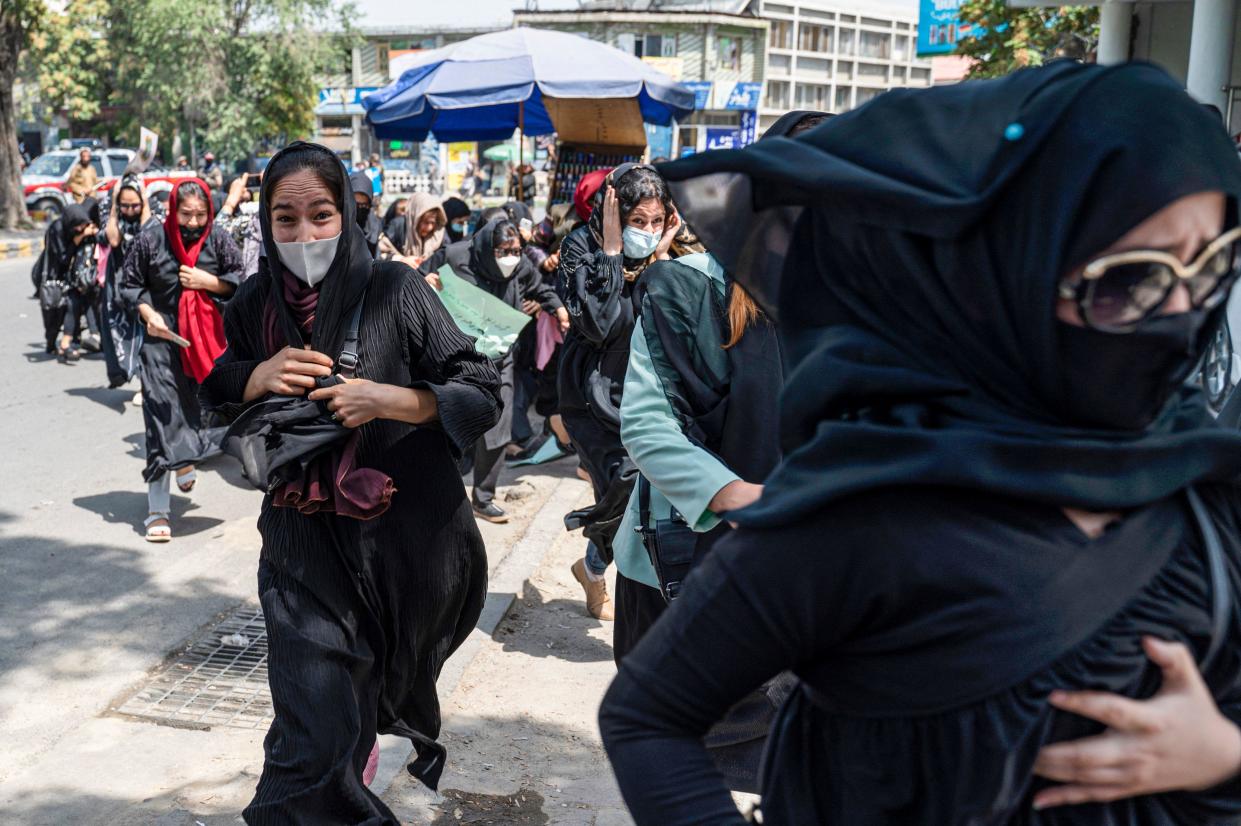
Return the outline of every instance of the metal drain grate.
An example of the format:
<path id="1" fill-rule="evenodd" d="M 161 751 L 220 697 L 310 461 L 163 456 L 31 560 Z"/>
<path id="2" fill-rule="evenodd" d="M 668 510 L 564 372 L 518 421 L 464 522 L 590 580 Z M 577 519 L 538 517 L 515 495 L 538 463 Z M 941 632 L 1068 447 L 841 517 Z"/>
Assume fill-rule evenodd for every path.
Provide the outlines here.
<path id="1" fill-rule="evenodd" d="M 265 729 L 270 725 L 273 715 L 268 679 L 266 630 L 262 610 L 249 605 L 239 609 L 210 629 L 184 652 L 159 671 L 135 694 L 113 711 L 119 715 L 173 726 L 209 730 L 214 727 Z"/>

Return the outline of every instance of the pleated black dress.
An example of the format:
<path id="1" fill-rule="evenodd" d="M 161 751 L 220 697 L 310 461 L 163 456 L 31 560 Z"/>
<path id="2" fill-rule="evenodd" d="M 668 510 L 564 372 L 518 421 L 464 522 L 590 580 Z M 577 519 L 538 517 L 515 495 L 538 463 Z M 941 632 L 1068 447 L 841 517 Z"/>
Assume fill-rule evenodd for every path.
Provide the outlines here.
<path id="1" fill-rule="evenodd" d="M 168 471 L 194 465 L 219 453 L 224 428 L 211 426 L 201 411 L 198 398 L 199 384 L 183 370 L 178 346 L 169 341 L 146 337 L 140 351 L 140 377 L 142 384 L 147 461 L 143 473 L 144 481 L 152 482 Z M 141 233 L 126 252 L 120 276 L 120 295 L 127 309 L 135 314 L 139 304 L 146 303 L 162 314 L 170 329 L 178 332 L 178 303 L 180 299 L 179 263 L 168 242 L 163 224 L 152 224 Z M 241 253 L 227 232 L 213 225 L 199 255 L 196 266 L 233 285 L 239 284 L 243 274 Z M 213 299 L 221 308 L 227 302 L 216 295 Z"/>
<path id="2" fill-rule="evenodd" d="M 1202 540 L 1180 495 L 1132 512 L 1097 540 L 1088 540 L 1057 508 L 963 491 L 891 488 L 844 499 L 791 526 L 768 530 L 740 530 L 722 540 L 689 579 L 680 597 L 625 661 L 603 704 L 601 724 L 607 750 L 638 824 L 743 824 L 699 740 L 736 700 L 788 665 L 804 682 L 780 711 L 770 736 L 762 783 L 764 823 L 776 826 L 988 826 L 1000 824 L 1122 826 L 1241 823 L 1241 781 L 1201 792 L 1147 796 L 1106 804 L 1032 810 L 1032 796 L 1044 784 L 1030 774 L 1040 746 L 1099 733 L 1103 726 L 1052 708 L 1045 699 L 1053 689 L 1093 689 L 1146 698 L 1158 689 L 1162 676 L 1140 648 L 1142 634 L 1185 642 L 1201 662 L 1212 638 L 1212 590 Z M 1204 486 L 1200 491 L 1227 551 L 1228 587 L 1241 596 L 1241 527 L 1236 486 Z M 1227 625 L 1228 642 L 1204 675 L 1225 716 L 1241 724 L 1241 655 L 1234 642 L 1241 633 L 1241 616 L 1234 610 Z M 651 770 L 651 766 L 677 766 L 675 774 Z"/>
<path id="3" fill-rule="evenodd" d="M 388 474 L 397 489 L 386 512 L 366 521 L 324 512 L 309 515 L 265 501 L 258 521 L 262 540 L 258 587 L 269 633 L 269 671 L 276 718 L 265 744 L 267 760 L 255 797 L 245 814 L 248 824 L 397 823 L 391 812 L 360 780 L 376 731 L 410 737 L 419 753 L 410 770 L 434 788 L 446 755 L 436 742 L 441 719 L 435 683 L 446 658 L 462 643 L 478 619 L 486 595 L 487 565 L 485 550 L 453 458 L 490 428 L 498 414 L 497 375 L 489 362 L 457 328 L 425 281 L 402 263 L 371 263 L 364 252 L 354 256 L 370 272 L 362 320 L 358 378 L 435 392 L 440 421 L 426 427 L 379 419 L 362 425 L 356 463 Z M 206 405 L 227 417 L 240 413 L 245 385 L 255 366 L 269 354 L 263 338 L 272 277 L 266 264 L 240 287 L 225 316 L 228 349 L 202 387 Z M 332 271 L 324 282 L 319 314 L 345 290 L 328 283 L 347 274 Z"/>

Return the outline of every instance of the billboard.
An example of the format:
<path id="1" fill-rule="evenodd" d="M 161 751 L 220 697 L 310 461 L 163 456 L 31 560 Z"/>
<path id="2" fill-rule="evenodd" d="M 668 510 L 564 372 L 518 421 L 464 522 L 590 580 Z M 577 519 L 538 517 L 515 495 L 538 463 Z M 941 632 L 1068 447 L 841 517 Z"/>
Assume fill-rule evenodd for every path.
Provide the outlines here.
<path id="1" fill-rule="evenodd" d="M 917 56 L 922 57 L 953 54 L 958 41 L 971 35 L 971 24 L 960 22 L 959 15 L 961 0 L 920 0 L 917 46 Z"/>

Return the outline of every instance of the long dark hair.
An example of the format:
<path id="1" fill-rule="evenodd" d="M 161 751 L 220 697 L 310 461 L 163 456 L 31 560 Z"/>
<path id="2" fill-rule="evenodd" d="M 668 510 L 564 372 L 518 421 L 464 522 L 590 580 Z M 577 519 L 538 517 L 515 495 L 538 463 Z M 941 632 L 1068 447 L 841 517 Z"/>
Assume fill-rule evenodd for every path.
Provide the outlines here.
<path id="1" fill-rule="evenodd" d="M 622 228 L 629 215 L 642 201 L 652 198 L 659 200 L 664 209 L 665 219 L 673 213 L 673 202 L 671 193 L 665 181 L 653 168 L 646 166 L 638 166 L 625 173 L 619 180 L 613 182 L 617 198 Z M 606 187 L 601 187 L 599 192 L 604 192 Z"/>
<path id="2" fill-rule="evenodd" d="M 334 161 L 328 154 L 307 145 L 287 150 L 276 157 L 265 169 L 261 184 L 263 202 L 270 211 L 275 186 L 286 176 L 302 170 L 311 170 L 332 193 L 338 210 L 344 213 L 344 193 L 351 192 L 344 166 L 338 161 Z"/>

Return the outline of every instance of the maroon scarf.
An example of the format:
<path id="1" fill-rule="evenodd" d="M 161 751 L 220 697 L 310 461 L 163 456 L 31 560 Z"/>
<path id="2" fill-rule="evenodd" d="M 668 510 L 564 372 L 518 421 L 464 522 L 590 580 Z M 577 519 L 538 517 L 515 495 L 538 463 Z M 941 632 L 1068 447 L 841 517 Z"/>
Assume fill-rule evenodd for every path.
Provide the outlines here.
<path id="1" fill-rule="evenodd" d="M 359 430 L 354 428 L 342 446 L 313 460 L 301 478 L 281 486 L 273 492 L 273 503 L 279 507 L 293 507 L 305 515 L 322 511 L 362 520 L 373 519 L 386 511 L 396 490 L 392 478 L 377 470 L 356 466 L 356 454 L 360 439 Z M 279 284 L 285 304 L 305 341 L 310 341 L 320 291 L 305 284 L 277 264 L 276 268 L 282 272 Z M 283 348 L 285 337 L 279 326 L 278 313 L 273 296 L 269 297 L 265 310 L 265 342 L 270 356 Z"/>
<path id="2" fill-rule="evenodd" d="M 226 349 L 223 318 L 211 296 L 202 290 L 182 288 L 178 302 L 177 332 L 192 343 L 189 348 L 180 348 L 180 358 L 183 371 L 200 384 L 212 370 L 216 360 Z M 196 178 L 182 181 L 171 192 L 164 229 L 174 256 L 180 265 L 194 267 L 202 250 L 210 235 L 214 218 L 213 202 L 209 190 L 204 182 Z M 187 249 L 184 245 L 177 219 L 178 198 L 177 190 L 182 183 L 190 183 L 198 186 L 206 203 L 208 217 L 203 233 L 196 242 Z"/>

